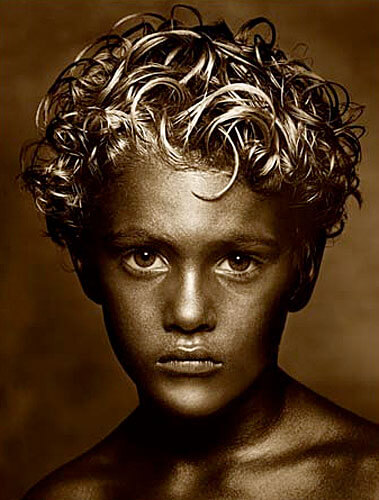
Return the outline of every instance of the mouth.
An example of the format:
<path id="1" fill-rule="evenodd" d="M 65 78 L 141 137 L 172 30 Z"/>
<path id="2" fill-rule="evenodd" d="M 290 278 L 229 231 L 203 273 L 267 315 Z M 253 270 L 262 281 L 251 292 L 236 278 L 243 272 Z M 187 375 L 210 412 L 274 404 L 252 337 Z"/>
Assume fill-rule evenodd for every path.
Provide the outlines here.
<path id="1" fill-rule="evenodd" d="M 172 375 L 181 376 L 205 376 L 213 374 L 222 368 L 223 363 L 209 355 L 207 351 L 202 348 L 179 348 L 163 356 L 157 361 L 156 365 L 159 370 Z"/>

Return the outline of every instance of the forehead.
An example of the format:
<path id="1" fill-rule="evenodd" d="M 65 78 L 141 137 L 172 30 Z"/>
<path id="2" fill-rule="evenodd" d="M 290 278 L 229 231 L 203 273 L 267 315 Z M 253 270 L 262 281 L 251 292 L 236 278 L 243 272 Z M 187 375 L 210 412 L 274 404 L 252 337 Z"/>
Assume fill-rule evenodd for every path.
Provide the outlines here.
<path id="1" fill-rule="evenodd" d="M 222 197 L 210 200 L 206 199 L 216 194 L 226 185 L 230 177 L 226 173 L 200 170 L 190 167 L 175 170 L 161 161 L 144 162 L 125 165 L 121 175 L 114 181 L 109 184 L 101 200 L 101 205 L 96 221 L 97 232 L 105 236 L 108 232 L 117 233 L 140 229 L 155 234 L 160 232 L 168 235 L 173 234 L 176 239 L 189 239 L 195 235 L 206 240 L 247 236 L 287 241 L 291 226 L 289 211 L 284 200 L 277 196 L 263 196 L 255 192 L 245 183 L 236 183 Z"/>

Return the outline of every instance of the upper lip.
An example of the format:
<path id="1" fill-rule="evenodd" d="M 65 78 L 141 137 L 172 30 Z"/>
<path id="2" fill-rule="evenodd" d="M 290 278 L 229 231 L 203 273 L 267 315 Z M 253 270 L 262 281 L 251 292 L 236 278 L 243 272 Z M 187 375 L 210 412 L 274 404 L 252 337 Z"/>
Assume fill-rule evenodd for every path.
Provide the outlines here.
<path id="1" fill-rule="evenodd" d="M 194 361 L 211 361 L 215 363 L 220 363 L 221 361 L 217 359 L 212 355 L 208 349 L 202 346 L 190 346 L 186 347 L 176 347 L 169 351 L 159 358 L 158 363 L 163 363 L 177 360 L 184 361 L 188 360 L 189 361 L 193 360 Z"/>

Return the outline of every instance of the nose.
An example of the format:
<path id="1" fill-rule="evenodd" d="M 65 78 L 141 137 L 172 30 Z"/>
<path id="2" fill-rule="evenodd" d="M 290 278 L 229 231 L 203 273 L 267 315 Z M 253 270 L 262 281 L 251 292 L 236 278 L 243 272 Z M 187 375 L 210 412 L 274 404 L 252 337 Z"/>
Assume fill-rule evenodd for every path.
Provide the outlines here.
<path id="1" fill-rule="evenodd" d="M 191 269 L 181 274 L 180 276 L 172 278 L 172 282 L 167 286 L 166 291 L 167 295 L 164 325 L 166 331 L 185 333 L 189 334 L 205 331 L 212 331 L 216 325 L 216 312 L 213 306 L 212 296 L 209 281 L 206 276 L 201 276 L 201 272 Z"/>

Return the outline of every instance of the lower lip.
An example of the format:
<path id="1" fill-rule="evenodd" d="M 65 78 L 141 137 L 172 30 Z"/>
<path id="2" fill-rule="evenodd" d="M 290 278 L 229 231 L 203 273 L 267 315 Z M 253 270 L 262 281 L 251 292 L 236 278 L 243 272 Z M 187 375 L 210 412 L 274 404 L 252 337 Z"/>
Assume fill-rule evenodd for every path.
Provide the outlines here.
<path id="1" fill-rule="evenodd" d="M 216 372 L 221 369 L 223 363 L 218 363 L 213 361 L 207 360 L 172 360 L 164 362 L 158 362 L 157 365 L 160 370 L 174 375 L 181 376 L 204 376 L 212 374 Z"/>

